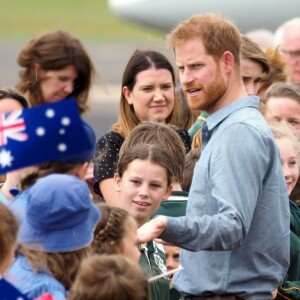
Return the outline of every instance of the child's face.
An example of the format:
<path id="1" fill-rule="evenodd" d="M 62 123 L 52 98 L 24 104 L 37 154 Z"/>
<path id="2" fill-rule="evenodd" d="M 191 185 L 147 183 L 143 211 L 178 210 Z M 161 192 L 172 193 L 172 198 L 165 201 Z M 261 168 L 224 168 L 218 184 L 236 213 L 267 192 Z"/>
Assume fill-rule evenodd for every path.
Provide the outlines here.
<path id="1" fill-rule="evenodd" d="M 125 225 L 125 233 L 122 242 L 123 250 L 122 248 L 122 253 L 125 257 L 126 256 L 136 262 L 138 262 L 141 254 L 137 246 L 137 223 L 131 216 L 126 220 Z"/>
<path id="2" fill-rule="evenodd" d="M 265 74 L 264 73 L 262 66 L 258 63 L 250 59 L 242 59 L 241 62 L 241 72 L 244 86 L 248 95 L 257 95 L 260 85 L 261 82 Z"/>
<path id="3" fill-rule="evenodd" d="M 268 121 L 276 121 L 289 123 L 296 131 L 300 132 L 300 106 L 298 102 L 297 101 L 290 98 L 276 98 L 272 97 L 268 99 L 266 106 L 266 111 L 265 116 Z"/>
<path id="4" fill-rule="evenodd" d="M 299 176 L 299 171 L 297 161 L 296 153 L 294 148 L 290 141 L 286 138 L 281 138 L 283 139 L 276 139 L 276 142 L 280 152 L 281 163 L 285 179 L 288 192 L 289 196 L 296 184 L 297 180 Z"/>
<path id="5" fill-rule="evenodd" d="M 176 246 L 173 246 L 163 245 L 166 257 L 166 262 L 167 270 L 170 271 L 179 267 L 180 265 L 180 248 Z M 168 278 L 169 279 L 170 287 L 171 289 L 171 282 L 174 274 L 170 274 Z"/>
<path id="6" fill-rule="evenodd" d="M 136 220 L 139 226 L 149 221 L 150 217 L 158 208 L 162 200 L 168 198 L 172 189 L 171 185 L 168 186 L 167 175 L 167 171 L 161 166 L 153 163 L 147 160 L 136 159 L 129 164 L 121 179 L 117 173 L 115 176 L 115 188 L 120 194 L 120 198 L 123 208 L 129 212 Z"/>

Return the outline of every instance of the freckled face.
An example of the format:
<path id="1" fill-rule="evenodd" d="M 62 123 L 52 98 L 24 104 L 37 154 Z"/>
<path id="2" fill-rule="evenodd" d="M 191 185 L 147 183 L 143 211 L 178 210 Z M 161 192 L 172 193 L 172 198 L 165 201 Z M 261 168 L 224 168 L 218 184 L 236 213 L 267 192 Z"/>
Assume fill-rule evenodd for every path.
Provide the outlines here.
<path id="1" fill-rule="evenodd" d="M 117 173 L 115 176 L 115 188 L 120 194 L 121 206 L 131 214 L 136 220 L 139 227 L 150 220 L 150 216 L 157 210 L 162 200 L 168 198 L 172 190 L 171 184 L 168 187 L 167 175 L 167 171 L 161 166 L 153 163 L 147 160 L 136 159 L 129 164 L 121 179 Z"/>
<path id="2" fill-rule="evenodd" d="M 137 74 L 135 84 L 132 91 L 129 91 L 127 87 L 123 87 L 123 93 L 129 105 L 132 105 L 137 116 L 140 121 L 151 120 L 164 123 L 166 119 L 170 116 L 174 107 L 175 96 L 174 89 L 174 85 L 170 71 L 166 69 L 159 69 L 151 68 Z"/>

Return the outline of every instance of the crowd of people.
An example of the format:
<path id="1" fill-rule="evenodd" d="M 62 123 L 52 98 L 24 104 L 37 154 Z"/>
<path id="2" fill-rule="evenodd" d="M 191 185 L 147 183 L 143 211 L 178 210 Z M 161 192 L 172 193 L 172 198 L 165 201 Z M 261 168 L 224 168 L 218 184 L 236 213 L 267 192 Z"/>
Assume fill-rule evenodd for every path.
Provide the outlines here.
<path id="1" fill-rule="evenodd" d="M 15 88 L 0 88 L 0 168 L 8 164 L 5 154 L 10 150 L 2 131 L 13 124 L 3 122 L 14 112 L 61 101 L 71 97 L 75 100 L 81 127 L 88 143 L 85 148 L 72 155 L 46 161 L 7 172 L 1 178 L 0 203 L 0 300 L 84 300 L 136 300 L 239 300 L 300 299 L 300 184 L 299 173 L 300 143 L 300 18 L 287 21 L 278 28 L 274 35 L 267 32 L 271 42 L 263 46 L 257 31 L 243 35 L 233 22 L 214 14 L 199 14 L 181 22 L 168 34 L 167 41 L 174 54 L 176 69 L 166 56 L 154 50 L 136 50 L 129 59 L 122 78 L 118 119 L 111 130 L 97 140 L 93 130 L 80 116 L 88 109 L 89 92 L 96 74 L 93 63 L 81 42 L 66 31 L 57 31 L 44 34 L 29 41 L 19 53 L 20 79 Z M 23 153 L 24 160 L 32 149 L 28 146 Z M 81 143 L 81 136 L 75 136 L 75 143 Z M 65 117 L 64 126 L 70 125 Z"/>

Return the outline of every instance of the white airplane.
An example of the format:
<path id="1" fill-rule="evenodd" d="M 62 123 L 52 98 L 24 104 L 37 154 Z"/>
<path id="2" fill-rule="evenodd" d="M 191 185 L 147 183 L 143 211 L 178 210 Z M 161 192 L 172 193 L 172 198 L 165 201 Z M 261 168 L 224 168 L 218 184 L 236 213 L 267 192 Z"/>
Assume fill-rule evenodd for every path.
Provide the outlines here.
<path id="1" fill-rule="evenodd" d="M 242 33 L 253 30 L 264 28 L 273 31 L 284 22 L 295 17 L 300 17 L 300 0 L 206 0 L 108 0 L 108 4 L 112 12 L 122 18 L 168 32 L 173 28 L 181 21 L 195 14 L 202 13 L 216 13 L 224 17 L 232 20 L 239 28 Z"/>

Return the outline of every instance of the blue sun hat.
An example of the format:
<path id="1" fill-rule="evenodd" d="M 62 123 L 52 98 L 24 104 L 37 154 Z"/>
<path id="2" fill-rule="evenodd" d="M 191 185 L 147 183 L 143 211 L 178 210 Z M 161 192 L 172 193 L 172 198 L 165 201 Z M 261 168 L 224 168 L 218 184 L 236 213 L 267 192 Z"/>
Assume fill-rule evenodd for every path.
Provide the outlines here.
<path id="1" fill-rule="evenodd" d="M 24 219 L 23 219 L 19 234 L 19 243 L 30 248 L 54 253 L 57 252 L 68 252 L 78 250 L 87 246 L 92 242 L 94 229 L 101 215 L 99 208 L 92 202 L 87 184 L 83 181 L 71 175 L 59 174 L 52 174 L 38 180 L 32 187 L 28 189 L 28 202 Z"/>

